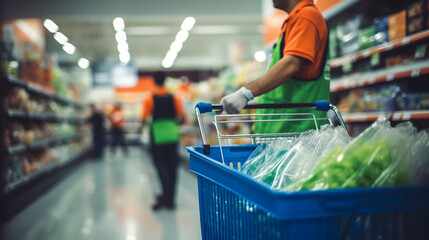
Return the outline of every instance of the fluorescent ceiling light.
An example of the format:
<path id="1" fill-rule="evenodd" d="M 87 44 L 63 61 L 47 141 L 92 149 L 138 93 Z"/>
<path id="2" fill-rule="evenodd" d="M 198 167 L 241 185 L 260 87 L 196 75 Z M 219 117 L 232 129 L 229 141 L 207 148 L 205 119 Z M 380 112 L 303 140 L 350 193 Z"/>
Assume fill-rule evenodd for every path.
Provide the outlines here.
<path id="1" fill-rule="evenodd" d="M 186 17 L 188 18 L 185 18 L 181 26 L 181 29 L 185 31 L 190 31 L 193 27 L 195 23 L 195 18 L 191 17 Z"/>
<path id="2" fill-rule="evenodd" d="M 257 51 L 254 55 L 255 60 L 259 62 L 264 62 L 266 59 L 266 53 L 263 51 Z"/>
<path id="3" fill-rule="evenodd" d="M 172 66 L 174 62 L 174 60 L 169 59 L 165 58 L 162 62 L 162 66 L 165 68 L 169 68 L 172 67 Z"/>
<path id="4" fill-rule="evenodd" d="M 177 53 L 182 49 L 183 45 L 181 42 L 175 41 L 170 45 L 170 51 L 176 52 Z"/>
<path id="5" fill-rule="evenodd" d="M 124 21 L 122 18 L 118 17 L 113 20 L 113 24 L 115 31 L 119 31 L 124 30 L 125 26 Z"/>
<path id="6" fill-rule="evenodd" d="M 120 53 L 124 52 L 128 52 L 129 48 L 128 43 L 126 42 L 119 42 L 117 46 L 117 48 Z"/>
<path id="7" fill-rule="evenodd" d="M 172 59 L 174 62 L 174 58 L 175 60 L 177 56 L 177 52 L 172 51 L 168 51 L 165 58 L 168 59 Z"/>
<path id="8" fill-rule="evenodd" d="M 115 38 L 118 43 L 121 42 L 125 42 L 127 41 L 127 37 L 125 32 L 123 31 L 118 31 L 117 33 L 116 31 Z"/>
<path id="9" fill-rule="evenodd" d="M 83 69 L 84 69 L 88 68 L 90 63 L 89 60 L 88 60 L 84 58 L 80 58 L 78 61 L 78 66 L 82 68 Z"/>
<path id="10" fill-rule="evenodd" d="M 45 28 L 52 33 L 53 33 L 57 32 L 59 28 L 53 21 L 49 19 L 45 19 L 43 25 L 44 23 Z"/>
<path id="11" fill-rule="evenodd" d="M 68 42 L 68 38 L 63 34 L 60 32 L 56 32 L 54 35 L 54 39 L 59 43 L 62 45 L 66 44 Z"/>
<path id="12" fill-rule="evenodd" d="M 119 58 L 121 62 L 126 64 L 127 63 L 130 61 L 130 56 L 129 52 L 120 52 L 119 57 Z"/>
<path id="13" fill-rule="evenodd" d="M 67 43 L 63 45 L 63 50 L 69 54 L 71 55 L 74 54 L 75 50 L 76 50 L 75 46 L 71 45 L 73 44 Z"/>
<path id="14" fill-rule="evenodd" d="M 186 31 L 181 30 L 181 31 L 178 32 L 175 38 L 176 41 L 181 42 L 182 42 L 182 43 L 186 41 L 189 35 L 190 34 Z"/>

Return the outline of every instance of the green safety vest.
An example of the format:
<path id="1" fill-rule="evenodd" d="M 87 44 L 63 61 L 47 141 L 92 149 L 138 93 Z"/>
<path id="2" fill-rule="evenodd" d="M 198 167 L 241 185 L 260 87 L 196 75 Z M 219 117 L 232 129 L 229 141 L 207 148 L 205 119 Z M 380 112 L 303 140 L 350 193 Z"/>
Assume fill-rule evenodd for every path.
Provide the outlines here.
<path id="1" fill-rule="evenodd" d="M 302 79 L 291 78 L 281 85 L 269 92 L 259 97 L 258 103 L 313 103 L 320 100 L 329 100 L 330 92 L 329 93 L 330 79 L 330 69 L 328 55 L 328 39 L 324 55 L 326 60 L 324 68 L 317 79 L 301 80 Z M 259 134 L 270 133 L 283 133 L 302 132 L 311 129 L 315 129 L 314 121 L 291 121 L 283 122 L 255 122 L 254 126 L 254 132 Z M 307 109 L 258 109 L 256 113 L 261 114 L 290 113 L 314 113 L 316 118 L 326 118 L 326 112 Z M 274 46 L 272 54 L 272 59 L 269 69 L 273 66 L 283 57 L 284 39 L 285 32 L 283 33 L 275 46 Z M 278 117 L 272 116 L 260 116 L 255 119 L 278 119 Z M 328 122 L 323 120 L 318 122 L 318 125 L 326 124 Z M 301 118 L 303 117 L 291 116 L 287 116 L 291 119 Z"/>

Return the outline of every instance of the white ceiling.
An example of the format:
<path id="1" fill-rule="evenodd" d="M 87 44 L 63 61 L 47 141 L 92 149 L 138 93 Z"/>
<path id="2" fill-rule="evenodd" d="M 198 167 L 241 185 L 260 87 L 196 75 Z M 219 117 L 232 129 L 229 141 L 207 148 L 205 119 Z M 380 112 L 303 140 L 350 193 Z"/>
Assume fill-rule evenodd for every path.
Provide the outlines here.
<path id="1" fill-rule="evenodd" d="M 17 0 L 2 0 L 1 15 L 7 19 L 26 18 L 48 18 L 52 20 L 59 26 L 59 30 L 67 36 L 72 44 L 76 46 L 77 52 L 73 55 L 67 55 L 53 38 L 51 33 L 47 32 L 46 44 L 49 52 L 58 52 L 62 61 L 76 62 L 79 57 L 84 57 L 93 62 L 109 60 L 119 60 L 112 20 L 116 17 L 120 17 L 124 19 L 131 59 L 141 71 L 150 71 L 162 69 L 161 62 L 174 39 L 184 18 L 191 16 L 196 19 L 196 23 L 178 56 L 171 70 L 214 70 L 231 65 L 231 54 L 241 50 L 243 59 L 250 59 L 256 51 L 262 49 L 262 0 L 124 0 L 120 1 L 116 0 L 58 0 L 54 1 L 46 0 L 33 1 Z"/>

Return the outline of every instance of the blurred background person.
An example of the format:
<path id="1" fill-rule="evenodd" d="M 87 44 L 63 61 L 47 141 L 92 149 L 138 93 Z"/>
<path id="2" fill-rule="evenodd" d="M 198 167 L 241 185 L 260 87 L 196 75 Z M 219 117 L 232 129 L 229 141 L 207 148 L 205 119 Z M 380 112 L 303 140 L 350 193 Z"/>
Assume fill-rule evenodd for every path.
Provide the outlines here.
<path id="1" fill-rule="evenodd" d="M 121 103 L 116 103 L 112 112 L 110 115 L 111 129 L 112 138 L 111 143 L 111 150 L 112 152 L 116 152 L 117 145 L 120 145 L 125 155 L 128 155 L 128 150 L 125 139 L 124 121 L 125 119 Z"/>
<path id="2" fill-rule="evenodd" d="M 166 76 L 164 72 L 157 72 L 154 74 L 155 86 L 155 90 L 144 99 L 142 113 L 142 130 L 144 125 L 148 123 L 148 118 L 153 117 L 150 126 L 151 152 L 155 167 L 156 167 L 162 188 L 162 194 L 156 198 L 156 202 L 153 206 L 153 210 L 158 210 L 162 208 L 171 209 L 175 209 L 175 194 L 177 175 L 177 170 L 180 160 L 178 152 L 178 145 L 180 137 L 179 128 L 179 124 L 183 123 L 184 119 L 184 110 L 180 98 L 169 93 L 164 84 Z"/>
<path id="3" fill-rule="evenodd" d="M 95 104 L 91 104 L 91 115 L 89 119 L 89 121 L 92 127 L 92 154 L 94 158 L 98 158 L 99 159 L 103 157 L 104 149 L 106 143 L 105 122 L 105 117 L 103 112 L 99 110 Z"/>

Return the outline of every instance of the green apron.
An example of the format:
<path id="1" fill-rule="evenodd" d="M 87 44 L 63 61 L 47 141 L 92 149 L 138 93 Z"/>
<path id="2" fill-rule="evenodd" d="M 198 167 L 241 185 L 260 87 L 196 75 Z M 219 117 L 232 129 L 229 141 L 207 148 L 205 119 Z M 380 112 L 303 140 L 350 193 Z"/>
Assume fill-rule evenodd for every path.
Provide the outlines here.
<path id="1" fill-rule="evenodd" d="M 326 46 L 324 55 L 326 60 L 324 68 L 318 79 L 302 80 L 291 78 L 281 85 L 269 92 L 259 97 L 258 103 L 312 103 L 321 100 L 329 100 L 330 70 L 328 55 L 328 43 Z M 259 134 L 270 133 L 283 133 L 302 132 L 311 129 L 315 129 L 315 125 L 314 121 L 310 121 L 306 120 L 307 121 L 257 122 L 254 125 L 254 132 Z M 315 114 L 316 118 L 326 118 L 326 112 L 307 109 L 258 109 L 256 113 L 261 114 L 290 113 L 311 113 Z M 274 46 L 272 54 L 272 59 L 269 69 L 273 66 L 283 57 L 284 39 L 284 32 L 280 38 L 277 44 Z M 278 119 L 278 117 L 272 116 L 260 116 L 255 119 Z M 326 119 L 317 122 L 319 126 L 327 123 Z M 298 116 L 287 116 L 286 118 L 292 119 L 295 118 L 303 118 Z M 310 118 L 309 116 L 305 116 L 305 118 Z"/>

